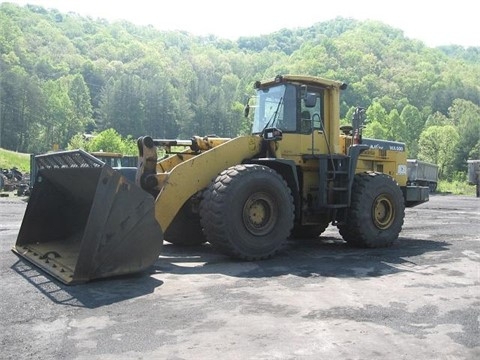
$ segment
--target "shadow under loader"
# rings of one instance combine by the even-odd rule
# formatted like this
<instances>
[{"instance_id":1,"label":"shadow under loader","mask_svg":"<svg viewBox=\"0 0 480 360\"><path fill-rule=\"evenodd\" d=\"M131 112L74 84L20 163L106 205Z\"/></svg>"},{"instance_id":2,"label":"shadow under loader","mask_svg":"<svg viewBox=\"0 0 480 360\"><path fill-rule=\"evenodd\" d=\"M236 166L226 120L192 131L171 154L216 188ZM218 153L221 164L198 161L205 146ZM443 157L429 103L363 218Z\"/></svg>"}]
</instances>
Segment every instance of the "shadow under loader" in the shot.
<instances>
[{"instance_id":1,"label":"shadow under loader","mask_svg":"<svg viewBox=\"0 0 480 360\"><path fill-rule=\"evenodd\" d=\"M66 284L75 284L97 279L139 272L148 268L157 260L163 246L163 234L159 224L155 219L155 199L121 174L91 155L81 150L54 153L36 156L36 161L38 169L33 190L30 197L16 243L12 249L17 254Z\"/></svg>"}]
</instances>

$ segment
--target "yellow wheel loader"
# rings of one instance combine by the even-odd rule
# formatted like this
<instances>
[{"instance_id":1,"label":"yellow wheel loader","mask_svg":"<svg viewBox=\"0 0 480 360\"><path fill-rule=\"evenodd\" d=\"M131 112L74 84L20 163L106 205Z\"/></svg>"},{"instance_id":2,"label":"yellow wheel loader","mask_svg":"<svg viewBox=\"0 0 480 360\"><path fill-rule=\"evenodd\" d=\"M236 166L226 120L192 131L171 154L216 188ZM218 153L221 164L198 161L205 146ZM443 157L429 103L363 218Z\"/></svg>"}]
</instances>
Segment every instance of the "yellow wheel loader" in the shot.
<instances>
[{"instance_id":1,"label":"yellow wheel loader","mask_svg":"<svg viewBox=\"0 0 480 360\"><path fill-rule=\"evenodd\" d=\"M357 108L351 126L339 126L340 91L347 87L343 83L316 77L286 75L255 83L256 97L254 103L246 105L245 116L253 116L252 135L233 138L195 136L188 140L153 139L147 136L138 139L139 154L135 183L122 174L122 169L115 170L81 150L36 156L38 170L35 183L13 251L66 284L74 284L107 277L144 271L158 260L164 240L180 245L190 245L208 242L220 252L241 260L259 260L274 256L290 239L319 236L329 224L337 226L343 239L354 246L375 248L389 246L397 239L402 228L405 208L428 201L428 187L407 186L407 161L404 143L362 138L364 110Z\"/></svg>"}]
</instances>

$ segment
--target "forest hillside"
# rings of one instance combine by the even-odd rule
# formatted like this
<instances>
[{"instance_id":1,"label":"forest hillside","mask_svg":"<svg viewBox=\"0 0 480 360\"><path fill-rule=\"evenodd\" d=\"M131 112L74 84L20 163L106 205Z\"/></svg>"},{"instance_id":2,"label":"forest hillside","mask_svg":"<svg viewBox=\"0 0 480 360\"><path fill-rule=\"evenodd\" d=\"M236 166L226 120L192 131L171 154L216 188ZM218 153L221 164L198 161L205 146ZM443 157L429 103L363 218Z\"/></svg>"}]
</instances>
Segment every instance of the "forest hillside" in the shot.
<instances>
[{"instance_id":1,"label":"forest hillside","mask_svg":"<svg viewBox=\"0 0 480 360\"><path fill-rule=\"evenodd\" d=\"M199 37L183 32L160 31L150 26L138 26L125 21L111 22L29 5L23 7L2 2L0 10L0 147L18 152L38 153L50 150L54 143L64 149L75 135L113 129L127 139L149 134L157 138L189 138L193 135L213 134L230 137L249 132L251 126L242 114L245 94L253 94L253 81L274 77L278 74L299 74L319 76L346 82L350 85L342 94L341 115L344 122L348 122L353 108L360 105L367 108L368 121L364 135L406 142L409 156L437 163L444 178L452 177L456 172L465 171L467 158L480 158L480 47L466 48L459 46L431 48L417 40L405 37L403 31L378 22L340 18L299 29L286 29L264 36L240 38L234 41L213 37Z\"/></svg>"}]
</instances>

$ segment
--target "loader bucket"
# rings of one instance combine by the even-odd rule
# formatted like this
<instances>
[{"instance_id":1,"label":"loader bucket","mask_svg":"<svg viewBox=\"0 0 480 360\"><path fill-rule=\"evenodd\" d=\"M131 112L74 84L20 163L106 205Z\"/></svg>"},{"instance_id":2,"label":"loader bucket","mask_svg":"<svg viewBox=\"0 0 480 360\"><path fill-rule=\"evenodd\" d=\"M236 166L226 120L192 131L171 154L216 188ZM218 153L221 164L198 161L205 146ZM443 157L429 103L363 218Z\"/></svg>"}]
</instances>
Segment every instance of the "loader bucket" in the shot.
<instances>
[{"instance_id":1,"label":"loader bucket","mask_svg":"<svg viewBox=\"0 0 480 360\"><path fill-rule=\"evenodd\" d=\"M158 259L163 243L163 234L154 214L154 198L149 194L128 180L120 173L84 151L77 150L37 156L36 161L37 168L36 179L25 213L16 243L12 250L21 257L29 261L65 284L75 284L97 279L139 272L148 268Z\"/></svg>"}]
</instances>

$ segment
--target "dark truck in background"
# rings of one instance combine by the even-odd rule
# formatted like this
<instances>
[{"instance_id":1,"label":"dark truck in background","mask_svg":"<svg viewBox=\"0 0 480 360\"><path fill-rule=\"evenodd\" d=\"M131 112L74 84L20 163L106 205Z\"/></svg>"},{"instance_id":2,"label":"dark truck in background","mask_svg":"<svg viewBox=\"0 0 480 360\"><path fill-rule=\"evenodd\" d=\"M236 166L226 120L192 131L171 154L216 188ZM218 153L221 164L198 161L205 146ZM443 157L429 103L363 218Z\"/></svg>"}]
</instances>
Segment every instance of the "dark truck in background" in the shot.
<instances>
[{"instance_id":1,"label":"dark truck in background","mask_svg":"<svg viewBox=\"0 0 480 360\"><path fill-rule=\"evenodd\" d=\"M436 192L438 180L438 165L415 159L407 159L407 185L425 186L429 187L430 193Z\"/></svg>"},{"instance_id":2,"label":"dark truck in background","mask_svg":"<svg viewBox=\"0 0 480 360\"><path fill-rule=\"evenodd\" d=\"M480 197L480 160L469 160L467 161L468 167L468 180L469 184L474 185L476 185L476 197Z\"/></svg>"}]
</instances>

